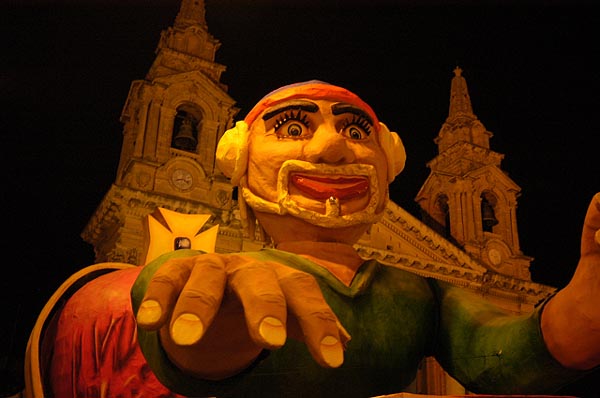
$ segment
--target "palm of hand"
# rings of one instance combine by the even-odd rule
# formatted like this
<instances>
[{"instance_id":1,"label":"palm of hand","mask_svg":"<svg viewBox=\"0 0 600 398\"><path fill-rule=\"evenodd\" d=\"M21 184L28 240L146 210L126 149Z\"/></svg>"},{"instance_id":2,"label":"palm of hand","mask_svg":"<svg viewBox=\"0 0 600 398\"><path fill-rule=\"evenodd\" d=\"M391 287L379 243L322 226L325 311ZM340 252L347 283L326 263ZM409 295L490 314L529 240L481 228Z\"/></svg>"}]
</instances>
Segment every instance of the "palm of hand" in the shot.
<instances>
[{"instance_id":1,"label":"palm of hand","mask_svg":"<svg viewBox=\"0 0 600 398\"><path fill-rule=\"evenodd\" d=\"M275 262L262 262L242 255L206 254L192 257L173 259L165 263L152 277L137 315L138 326L147 330L160 330L161 340L172 361L182 368L198 376L210 379L220 379L237 373L246 367L265 349L277 349L284 344L288 335L304 341L315 360L324 367L338 367L343 361L343 345L349 338L325 301L314 277L308 274Z\"/></svg>"}]
</instances>

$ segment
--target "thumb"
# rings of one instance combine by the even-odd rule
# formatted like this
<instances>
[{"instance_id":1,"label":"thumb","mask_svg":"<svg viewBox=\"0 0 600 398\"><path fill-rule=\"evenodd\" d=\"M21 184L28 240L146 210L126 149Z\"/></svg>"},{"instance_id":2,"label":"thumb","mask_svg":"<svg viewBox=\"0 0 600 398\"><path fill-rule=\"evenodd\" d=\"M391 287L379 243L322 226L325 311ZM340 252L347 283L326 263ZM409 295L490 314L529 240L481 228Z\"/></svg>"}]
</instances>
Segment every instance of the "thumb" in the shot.
<instances>
[{"instance_id":1,"label":"thumb","mask_svg":"<svg viewBox=\"0 0 600 398\"><path fill-rule=\"evenodd\" d=\"M600 256L600 192L595 194L588 208L584 221L581 243L581 253L582 257L596 254Z\"/></svg>"}]
</instances>

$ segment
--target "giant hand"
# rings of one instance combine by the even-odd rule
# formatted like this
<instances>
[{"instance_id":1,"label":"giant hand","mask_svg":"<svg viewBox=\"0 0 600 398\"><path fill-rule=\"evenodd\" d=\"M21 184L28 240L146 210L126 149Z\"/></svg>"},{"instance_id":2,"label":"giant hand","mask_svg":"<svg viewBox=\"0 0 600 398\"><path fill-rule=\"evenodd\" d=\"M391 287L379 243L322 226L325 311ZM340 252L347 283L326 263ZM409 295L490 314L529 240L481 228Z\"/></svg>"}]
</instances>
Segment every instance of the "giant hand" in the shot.
<instances>
[{"instance_id":1,"label":"giant hand","mask_svg":"<svg viewBox=\"0 0 600 398\"><path fill-rule=\"evenodd\" d=\"M567 286L559 292L547 304L542 315L542 331L549 350L558 361L565 366L577 369L588 370L600 364L600 192L593 197L588 210L584 222L581 241L581 256L575 274Z\"/></svg>"},{"instance_id":2,"label":"giant hand","mask_svg":"<svg viewBox=\"0 0 600 398\"><path fill-rule=\"evenodd\" d=\"M311 354L318 363L326 367L339 367L343 361L343 347L349 337L325 301L316 280L310 275L275 262L261 262L243 255L206 254L192 257L173 259L165 263L153 276L137 314L138 327L148 330L160 330L161 342L172 361L183 370L202 378L217 380L236 374L251 364L263 349L277 349L284 344L288 335L306 343Z\"/></svg>"}]
</instances>

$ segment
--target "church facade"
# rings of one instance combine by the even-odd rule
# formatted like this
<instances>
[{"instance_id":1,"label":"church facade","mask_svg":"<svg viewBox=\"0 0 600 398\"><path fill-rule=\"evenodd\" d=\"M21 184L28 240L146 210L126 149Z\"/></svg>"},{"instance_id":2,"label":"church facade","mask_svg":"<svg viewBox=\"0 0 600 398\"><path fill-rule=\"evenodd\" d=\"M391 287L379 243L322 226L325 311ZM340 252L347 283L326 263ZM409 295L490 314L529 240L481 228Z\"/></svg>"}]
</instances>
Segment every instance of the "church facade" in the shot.
<instances>
[{"instance_id":1,"label":"church facade","mask_svg":"<svg viewBox=\"0 0 600 398\"><path fill-rule=\"evenodd\" d=\"M123 144L115 180L82 232L83 239L94 247L97 262L121 262L144 265L148 242L146 221L159 207L186 214L202 214L207 216L202 232L218 226L215 251L222 253L256 250L271 245L258 228L252 236L245 235L239 211L235 188L215 165L215 145L227 129L231 127L239 110L220 79L226 67L215 62L215 55L221 43L208 32L203 1L183 0L173 25L162 32L154 62L144 79L133 81L120 119L123 124ZM465 78L457 66L451 82L449 114L436 139L439 154L427 164L431 172L415 198L423 212L419 219L391 201L386 209L384 217L367 232L355 246L360 255L425 276L443 280L470 289L513 313L526 313L555 290L530 280L529 267L532 259L520 252L516 212L520 187L501 170L502 155L490 149L489 139L492 135L473 112ZM465 390L446 374L433 359L427 358L409 392L433 394L465 394Z\"/></svg>"}]
</instances>

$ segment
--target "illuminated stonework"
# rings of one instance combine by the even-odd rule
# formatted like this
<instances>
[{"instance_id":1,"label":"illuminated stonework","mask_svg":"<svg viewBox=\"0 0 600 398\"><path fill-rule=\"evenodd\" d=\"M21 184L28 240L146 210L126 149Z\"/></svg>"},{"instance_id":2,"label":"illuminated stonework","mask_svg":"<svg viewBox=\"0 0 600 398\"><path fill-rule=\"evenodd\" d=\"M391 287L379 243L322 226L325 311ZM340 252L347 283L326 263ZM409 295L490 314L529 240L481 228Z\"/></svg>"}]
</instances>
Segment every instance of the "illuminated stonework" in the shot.
<instances>
[{"instance_id":1,"label":"illuminated stonework","mask_svg":"<svg viewBox=\"0 0 600 398\"><path fill-rule=\"evenodd\" d=\"M244 236L233 185L215 166L216 142L232 124L238 110L219 80L225 67L214 62L219 43L207 32L204 1L183 0L174 25L162 33L155 60L145 79L133 82L121 116L124 126L122 151L115 181L100 203L82 233L83 239L94 247L97 262L116 261L142 265L145 258L145 219L159 207L187 214L208 214L205 229L219 225L215 251L220 253L256 250L270 244L261 233ZM428 164L432 172L415 198L424 211L423 222L393 203L389 204L381 221L371 227L356 246L360 255L425 276L443 280L472 290L515 314L532 311L534 305L550 295L555 289L531 282L529 272L530 258L520 252L517 232L516 207L520 188L499 168L503 155L490 150L489 139L492 135L474 115L462 71L457 68L452 83L449 115L436 140L440 154ZM446 375L431 357L424 362L410 392L428 394L464 394L465 390Z\"/></svg>"}]
</instances>

